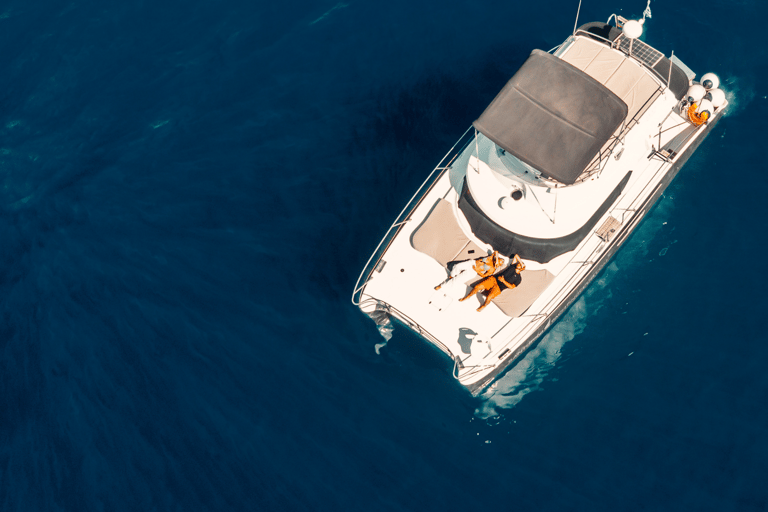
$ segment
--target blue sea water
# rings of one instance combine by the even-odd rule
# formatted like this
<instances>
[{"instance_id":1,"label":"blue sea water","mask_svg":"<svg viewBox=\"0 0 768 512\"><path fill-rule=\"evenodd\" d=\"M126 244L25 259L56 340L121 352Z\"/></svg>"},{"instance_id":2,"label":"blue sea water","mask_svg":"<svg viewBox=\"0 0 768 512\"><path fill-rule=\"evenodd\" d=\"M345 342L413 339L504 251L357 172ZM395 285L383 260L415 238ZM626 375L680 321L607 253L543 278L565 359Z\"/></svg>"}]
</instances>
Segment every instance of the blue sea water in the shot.
<instances>
[{"instance_id":1,"label":"blue sea water","mask_svg":"<svg viewBox=\"0 0 768 512\"><path fill-rule=\"evenodd\" d=\"M550 49L571 33L577 2L294 1L12 2L0 3L0 507L1 511L292 510L644 510L755 511L768 509L768 352L764 226L768 213L764 151L768 62L760 31L750 25L768 12L762 2L714 0L692 12L690 4L653 2L645 40L668 54L673 51L698 73L719 72L732 103L730 111L599 278L527 355L482 396L473 399L451 378L449 362L404 328L378 353L376 327L348 301L354 282L378 240L423 179L534 48ZM581 21L606 20L611 13L640 17L645 1L584 0Z\"/></svg>"}]
</instances>

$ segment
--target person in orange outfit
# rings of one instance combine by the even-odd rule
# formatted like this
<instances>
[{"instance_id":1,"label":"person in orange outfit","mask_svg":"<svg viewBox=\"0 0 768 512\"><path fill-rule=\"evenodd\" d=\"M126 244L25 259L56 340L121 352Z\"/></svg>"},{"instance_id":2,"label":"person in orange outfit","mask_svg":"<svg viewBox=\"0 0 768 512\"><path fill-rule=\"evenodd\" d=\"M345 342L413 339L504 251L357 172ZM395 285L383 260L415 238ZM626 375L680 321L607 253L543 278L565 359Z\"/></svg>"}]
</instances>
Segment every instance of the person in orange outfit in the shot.
<instances>
[{"instance_id":1,"label":"person in orange outfit","mask_svg":"<svg viewBox=\"0 0 768 512\"><path fill-rule=\"evenodd\" d=\"M484 303L476 311L482 311L485 307L489 305L494 298L501 294L503 290L508 288L512 289L519 285L522 280L520 273L526 268L517 254L515 255L507 268L498 274L487 277L475 285L471 291L463 298L458 301L463 301L480 292L487 292Z\"/></svg>"},{"instance_id":2,"label":"person in orange outfit","mask_svg":"<svg viewBox=\"0 0 768 512\"><path fill-rule=\"evenodd\" d=\"M452 268L447 279L439 285L435 286L435 290L439 290L448 283L459 283L464 284L475 277L475 273L481 277L489 277L505 264L506 260L498 254L498 251L494 251L490 255L472 260L467 260L456 263Z\"/></svg>"},{"instance_id":3,"label":"person in orange outfit","mask_svg":"<svg viewBox=\"0 0 768 512\"><path fill-rule=\"evenodd\" d=\"M493 251L492 254L484 258L480 258L476 259L473 268L480 277L487 277L493 275L497 270L503 266L505 262L504 258L499 255L498 251Z\"/></svg>"}]
</instances>

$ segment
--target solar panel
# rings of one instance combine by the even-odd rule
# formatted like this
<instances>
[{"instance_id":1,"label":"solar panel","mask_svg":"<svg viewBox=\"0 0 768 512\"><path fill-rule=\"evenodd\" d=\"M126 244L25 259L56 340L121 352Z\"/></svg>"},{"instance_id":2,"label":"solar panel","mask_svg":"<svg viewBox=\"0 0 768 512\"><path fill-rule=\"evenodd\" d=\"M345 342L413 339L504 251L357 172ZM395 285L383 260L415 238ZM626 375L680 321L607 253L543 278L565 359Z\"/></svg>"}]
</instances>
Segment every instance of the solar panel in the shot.
<instances>
[{"instance_id":1,"label":"solar panel","mask_svg":"<svg viewBox=\"0 0 768 512\"><path fill-rule=\"evenodd\" d=\"M618 39L618 47L625 53L630 54L630 43L631 45L631 55L651 68L660 61L663 57L662 53L643 42L638 39L631 40L622 34Z\"/></svg>"}]
</instances>

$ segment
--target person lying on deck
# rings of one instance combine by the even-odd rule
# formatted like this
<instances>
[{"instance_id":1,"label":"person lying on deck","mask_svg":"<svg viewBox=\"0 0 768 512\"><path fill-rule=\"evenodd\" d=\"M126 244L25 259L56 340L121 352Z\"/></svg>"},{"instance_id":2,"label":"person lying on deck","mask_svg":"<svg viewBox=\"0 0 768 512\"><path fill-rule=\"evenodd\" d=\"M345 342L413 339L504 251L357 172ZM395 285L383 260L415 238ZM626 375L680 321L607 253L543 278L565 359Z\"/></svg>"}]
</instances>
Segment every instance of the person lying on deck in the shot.
<instances>
[{"instance_id":1,"label":"person lying on deck","mask_svg":"<svg viewBox=\"0 0 768 512\"><path fill-rule=\"evenodd\" d=\"M467 260L456 263L450 270L449 276L444 282L436 286L434 290L440 290L443 286L460 277L463 277L454 282L460 282L465 283L476 275L483 277L487 277L492 275L505 264L506 260L498 254L498 251L494 251L490 255L472 260L472 259ZM474 269L474 273L470 272Z\"/></svg>"},{"instance_id":2,"label":"person lying on deck","mask_svg":"<svg viewBox=\"0 0 768 512\"><path fill-rule=\"evenodd\" d=\"M487 291L486 297L484 303L476 311L482 311L485 307L489 305L494 298L501 294L504 289L510 289L514 288L520 284L522 280L520 273L526 268L518 255L514 255L510 263L510 266L498 274L487 277L475 285L471 291L463 298L458 300L461 302L471 297L477 293Z\"/></svg>"}]
</instances>

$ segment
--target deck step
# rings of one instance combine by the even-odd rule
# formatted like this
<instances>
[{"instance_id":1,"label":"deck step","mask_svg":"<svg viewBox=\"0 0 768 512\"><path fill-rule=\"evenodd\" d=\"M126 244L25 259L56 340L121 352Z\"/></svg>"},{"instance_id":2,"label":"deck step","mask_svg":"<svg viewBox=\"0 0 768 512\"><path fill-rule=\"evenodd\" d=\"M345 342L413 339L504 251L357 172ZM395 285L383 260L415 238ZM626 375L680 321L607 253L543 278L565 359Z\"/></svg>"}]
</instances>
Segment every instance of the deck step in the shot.
<instances>
[{"instance_id":1,"label":"deck step","mask_svg":"<svg viewBox=\"0 0 768 512\"><path fill-rule=\"evenodd\" d=\"M613 237L618 231L621 226L621 222L612 216L609 216L599 229L596 231L597 236L605 242L610 242Z\"/></svg>"}]
</instances>

